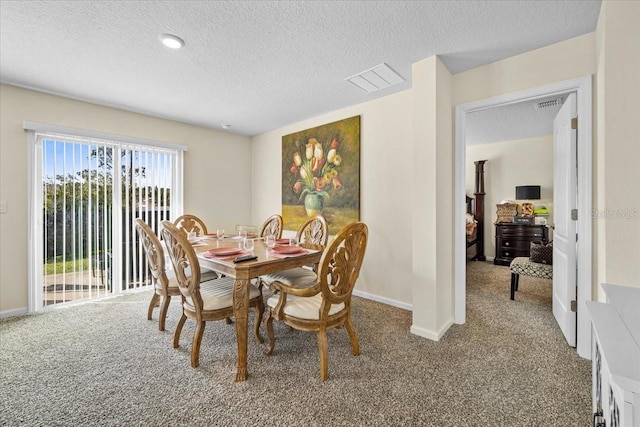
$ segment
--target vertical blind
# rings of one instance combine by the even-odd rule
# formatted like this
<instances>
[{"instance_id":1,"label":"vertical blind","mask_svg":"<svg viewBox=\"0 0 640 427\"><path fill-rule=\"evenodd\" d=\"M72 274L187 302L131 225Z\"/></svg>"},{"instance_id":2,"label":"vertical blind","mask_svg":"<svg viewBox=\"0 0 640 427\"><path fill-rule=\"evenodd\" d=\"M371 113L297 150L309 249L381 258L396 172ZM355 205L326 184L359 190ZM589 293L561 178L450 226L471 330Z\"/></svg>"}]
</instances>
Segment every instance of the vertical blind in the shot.
<instances>
[{"instance_id":1,"label":"vertical blind","mask_svg":"<svg viewBox=\"0 0 640 427\"><path fill-rule=\"evenodd\" d=\"M143 218L157 233L161 221L172 218L181 211L182 177L182 147L158 146L137 143L129 138L125 141L33 130L33 173L31 221L31 263L30 282L33 286L29 309L36 310L47 305L120 293L149 286L151 282L143 249L135 230L135 218Z\"/></svg>"}]
</instances>

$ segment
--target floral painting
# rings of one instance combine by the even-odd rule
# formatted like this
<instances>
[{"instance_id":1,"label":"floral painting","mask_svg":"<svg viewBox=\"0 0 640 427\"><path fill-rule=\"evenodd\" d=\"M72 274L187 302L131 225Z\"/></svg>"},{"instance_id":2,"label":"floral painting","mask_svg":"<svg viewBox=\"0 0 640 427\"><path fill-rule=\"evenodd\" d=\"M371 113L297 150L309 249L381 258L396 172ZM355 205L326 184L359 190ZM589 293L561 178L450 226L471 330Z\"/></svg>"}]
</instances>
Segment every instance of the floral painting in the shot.
<instances>
[{"instance_id":1,"label":"floral painting","mask_svg":"<svg viewBox=\"0 0 640 427\"><path fill-rule=\"evenodd\" d=\"M333 235L348 223L359 220L360 194L360 115L285 136L282 139L282 210L285 230L296 230L307 218L322 214L329 224L329 233Z\"/></svg>"}]
</instances>

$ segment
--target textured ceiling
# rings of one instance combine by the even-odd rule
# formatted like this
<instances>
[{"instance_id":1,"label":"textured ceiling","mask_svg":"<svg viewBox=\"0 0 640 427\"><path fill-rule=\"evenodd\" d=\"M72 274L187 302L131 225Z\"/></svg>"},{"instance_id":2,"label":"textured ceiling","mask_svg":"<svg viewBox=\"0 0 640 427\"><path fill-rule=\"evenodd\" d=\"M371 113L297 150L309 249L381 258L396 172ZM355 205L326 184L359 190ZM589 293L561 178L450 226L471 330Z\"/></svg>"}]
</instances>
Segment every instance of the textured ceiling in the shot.
<instances>
[{"instance_id":1,"label":"textured ceiling","mask_svg":"<svg viewBox=\"0 0 640 427\"><path fill-rule=\"evenodd\" d=\"M472 113L467 116L466 129L466 144L470 145L517 140L544 136L553 134L553 121L566 97L555 96L551 98L545 97L532 101L526 101L487 109ZM550 99L561 99L560 103L551 107L536 109L535 104Z\"/></svg>"},{"instance_id":2,"label":"textured ceiling","mask_svg":"<svg viewBox=\"0 0 640 427\"><path fill-rule=\"evenodd\" d=\"M411 88L411 64L437 54L453 74L596 30L600 1L348 1L279 2L271 1L0 1L0 82L212 128L230 124L229 132L254 135L341 108ZM368 95L343 79L385 62L405 79L404 83ZM173 33L185 39L185 47L175 52L159 44L158 34Z\"/></svg>"}]
</instances>

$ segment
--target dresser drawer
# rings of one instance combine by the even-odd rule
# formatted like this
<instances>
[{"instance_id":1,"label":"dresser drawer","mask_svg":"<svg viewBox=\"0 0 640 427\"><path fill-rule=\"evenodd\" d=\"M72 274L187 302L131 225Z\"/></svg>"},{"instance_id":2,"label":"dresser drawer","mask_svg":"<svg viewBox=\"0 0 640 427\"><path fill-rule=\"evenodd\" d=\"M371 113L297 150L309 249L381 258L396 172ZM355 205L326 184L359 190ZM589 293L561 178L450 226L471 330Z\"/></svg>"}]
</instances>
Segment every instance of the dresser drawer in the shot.
<instances>
[{"instance_id":1,"label":"dresser drawer","mask_svg":"<svg viewBox=\"0 0 640 427\"><path fill-rule=\"evenodd\" d=\"M546 226L506 223L496 224L496 257L493 264L508 266L515 257L530 257L530 246L531 242L546 241L548 236Z\"/></svg>"},{"instance_id":2,"label":"dresser drawer","mask_svg":"<svg viewBox=\"0 0 640 427\"><path fill-rule=\"evenodd\" d=\"M503 248L505 247L501 248L499 258L508 259L512 259L518 257L529 257L531 252L527 249L528 250Z\"/></svg>"},{"instance_id":3,"label":"dresser drawer","mask_svg":"<svg viewBox=\"0 0 640 427\"><path fill-rule=\"evenodd\" d=\"M542 239L545 235L544 228L541 226L529 226L525 227L521 226L501 226L501 232L502 236L506 238L513 236Z\"/></svg>"},{"instance_id":4,"label":"dresser drawer","mask_svg":"<svg viewBox=\"0 0 640 427\"><path fill-rule=\"evenodd\" d=\"M505 236L501 241L502 243L502 250L517 250L530 251L530 240L517 239L515 238Z\"/></svg>"}]
</instances>

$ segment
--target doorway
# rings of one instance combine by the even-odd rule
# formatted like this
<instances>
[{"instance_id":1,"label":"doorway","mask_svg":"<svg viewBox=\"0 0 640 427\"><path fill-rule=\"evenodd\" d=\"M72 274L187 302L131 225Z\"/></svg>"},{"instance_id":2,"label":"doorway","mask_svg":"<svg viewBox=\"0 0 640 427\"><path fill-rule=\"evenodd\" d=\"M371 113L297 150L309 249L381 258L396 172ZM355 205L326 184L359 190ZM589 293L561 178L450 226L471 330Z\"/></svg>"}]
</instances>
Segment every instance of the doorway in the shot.
<instances>
[{"instance_id":1,"label":"doorway","mask_svg":"<svg viewBox=\"0 0 640 427\"><path fill-rule=\"evenodd\" d=\"M591 236L592 148L592 76L580 78L556 83L457 106L455 116L455 178L454 182L455 196L455 283L454 290L455 322L460 324L465 322L466 316L466 250L464 228L465 167L466 159L465 147L467 114L495 107L552 96L561 96L573 92L577 94L579 130L578 135L578 189L578 210L577 231L579 236L577 248L577 353L584 358L590 359L591 339L589 323L585 308L585 301L591 300L592 281L591 276L591 264L592 240Z\"/></svg>"}]
</instances>

